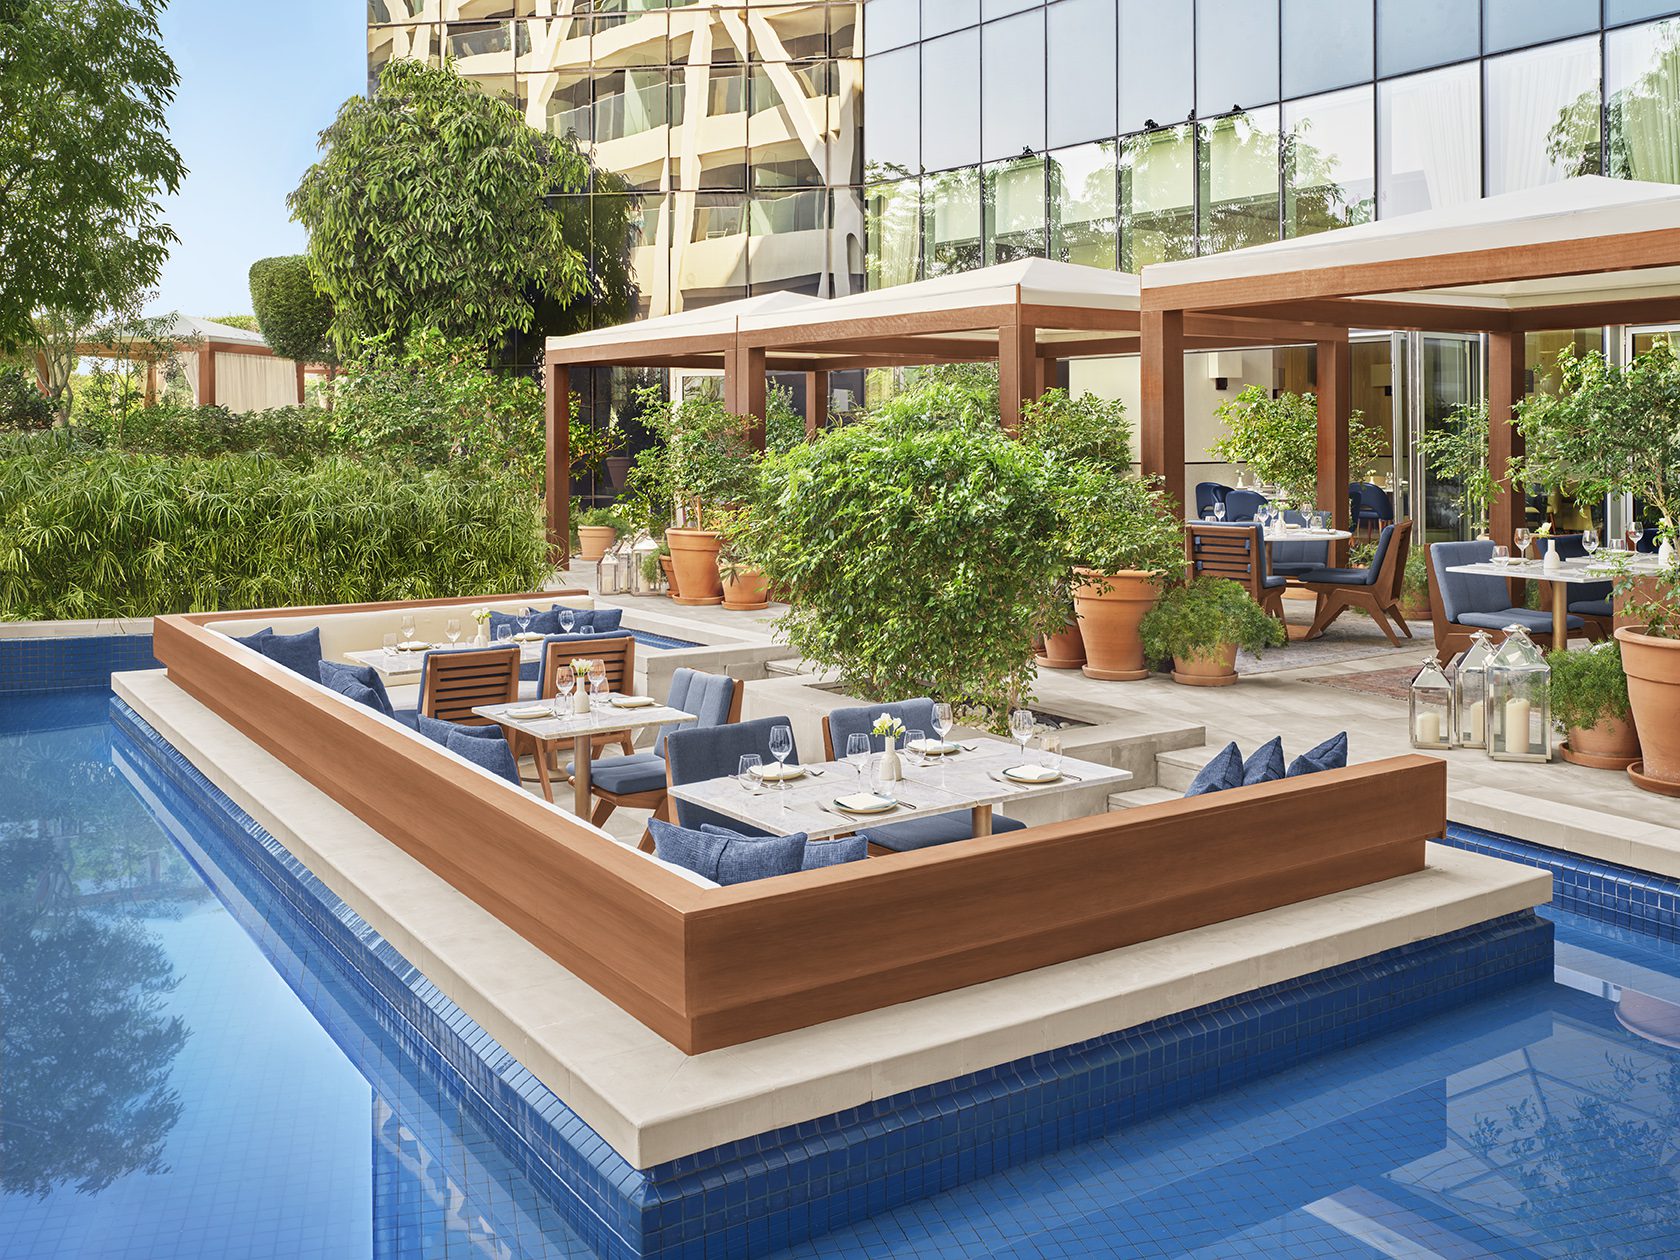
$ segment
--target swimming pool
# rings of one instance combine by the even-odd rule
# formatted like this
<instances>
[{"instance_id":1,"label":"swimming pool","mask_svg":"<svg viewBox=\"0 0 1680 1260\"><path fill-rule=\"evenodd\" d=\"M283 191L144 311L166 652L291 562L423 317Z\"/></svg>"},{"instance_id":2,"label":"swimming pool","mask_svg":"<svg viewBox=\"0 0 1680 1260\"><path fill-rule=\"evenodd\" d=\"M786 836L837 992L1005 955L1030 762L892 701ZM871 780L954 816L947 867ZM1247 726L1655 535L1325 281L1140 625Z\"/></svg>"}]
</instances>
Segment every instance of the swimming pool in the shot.
<instances>
[{"instance_id":1,"label":"swimming pool","mask_svg":"<svg viewBox=\"0 0 1680 1260\"><path fill-rule=\"evenodd\" d=\"M6 1015L0 1093L0 1251L4 1257L589 1256L538 1182L525 1174L530 1153L501 1146L449 1082L411 1055L390 1018L336 978L320 940L285 914L253 870L165 791L143 800L114 761L105 690L0 698L0 982ZM798 1248L807 1256L1668 1255L1679 1250L1680 945L1557 912L1557 979L1515 989L1065 1152L872 1218Z\"/></svg>"}]
</instances>

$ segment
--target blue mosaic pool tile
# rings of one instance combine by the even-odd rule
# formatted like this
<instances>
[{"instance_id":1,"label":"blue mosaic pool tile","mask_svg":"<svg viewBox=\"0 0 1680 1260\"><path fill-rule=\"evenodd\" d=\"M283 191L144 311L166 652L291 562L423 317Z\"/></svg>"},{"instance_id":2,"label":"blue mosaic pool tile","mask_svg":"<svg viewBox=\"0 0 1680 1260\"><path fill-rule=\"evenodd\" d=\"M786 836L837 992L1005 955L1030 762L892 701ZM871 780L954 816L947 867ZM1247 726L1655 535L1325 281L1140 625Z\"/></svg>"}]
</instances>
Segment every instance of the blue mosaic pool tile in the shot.
<instances>
[{"instance_id":1,"label":"blue mosaic pool tile","mask_svg":"<svg viewBox=\"0 0 1680 1260\"><path fill-rule=\"evenodd\" d=\"M441 1078L458 1081L462 1106L494 1133L522 1172L551 1194L563 1220L599 1253L610 1258L762 1255L1127 1126L1308 1058L1344 1047L1505 987L1550 973L1552 924L1527 911L1115 1033L703 1151L643 1171L632 1167L294 858L120 700L112 701L113 722L146 766L207 815L307 924L327 942L346 982L374 1009L382 1027ZM294 988L314 982L296 974Z\"/></svg>"},{"instance_id":2,"label":"blue mosaic pool tile","mask_svg":"<svg viewBox=\"0 0 1680 1260\"><path fill-rule=\"evenodd\" d=\"M1631 928L1669 942L1680 941L1680 881L1627 866L1594 859L1477 828L1450 824L1444 841L1450 845L1552 872L1554 906L1616 927Z\"/></svg>"},{"instance_id":3,"label":"blue mosaic pool tile","mask_svg":"<svg viewBox=\"0 0 1680 1260\"><path fill-rule=\"evenodd\" d=\"M72 637L0 638L0 695L109 687L111 673L163 667L153 656L151 634L117 634Z\"/></svg>"}]
</instances>

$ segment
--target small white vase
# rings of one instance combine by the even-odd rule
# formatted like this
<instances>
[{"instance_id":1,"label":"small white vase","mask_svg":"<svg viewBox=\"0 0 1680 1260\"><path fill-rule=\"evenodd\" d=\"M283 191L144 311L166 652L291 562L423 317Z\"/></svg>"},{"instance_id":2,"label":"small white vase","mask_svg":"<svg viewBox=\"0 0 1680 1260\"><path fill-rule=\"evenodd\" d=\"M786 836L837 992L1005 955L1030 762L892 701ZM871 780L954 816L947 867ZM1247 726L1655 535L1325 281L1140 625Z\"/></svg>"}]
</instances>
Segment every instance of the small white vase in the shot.
<instances>
[{"instance_id":1,"label":"small white vase","mask_svg":"<svg viewBox=\"0 0 1680 1260\"><path fill-rule=\"evenodd\" d=\"M1675 553L1672 545L1666 538L1658 548L1657 555L1658 565L1665 570L1673 564Z\"/></svg>"},{"instance_id":2,"label":"small white vase","mask_svg":"<svg viewBox=\"0 0 1680 1260\"><path fill-rule=\"evenodd\" d=\"M895 746L895 738L887 737L884 742L884 749L880 756L878 775L881 782L885 783L902 781L903 777L902 764Z\"/></svg>"},{"instance_id":3,"label":"small white vase","mask_svg":"<svg viewBox=\"0 0 1680 1260\"><path fill-rule=\"evenodd\" d=\"M1546 552L1543 559L1543 568L1549 571L1558 569L1562 567L1562 561L1555 549L1555 540L1548 538Z\"/></svg>"},{"instance_id":4,"label":"small white vase","mask_svg":"<svg viewBox=\"0 0 1680 1260\"><path fill-rule=\"evenodd\" d=\"M474 646L479 647L487 647L489 643L487 631L487 627L485 623L479 623L476 635L474 641Z\"/></svg>"},{"instance_id":5,"label":"small white vase","mask_svg":"<svg viewBox=\"0 0 1680 1260\"><path fill-rule=\"evenodd\" d=\"M574 715L587 715L591 709L589 692L586 686L580 685L572 693L572 711Z\"/></svg>"}]
</instances>

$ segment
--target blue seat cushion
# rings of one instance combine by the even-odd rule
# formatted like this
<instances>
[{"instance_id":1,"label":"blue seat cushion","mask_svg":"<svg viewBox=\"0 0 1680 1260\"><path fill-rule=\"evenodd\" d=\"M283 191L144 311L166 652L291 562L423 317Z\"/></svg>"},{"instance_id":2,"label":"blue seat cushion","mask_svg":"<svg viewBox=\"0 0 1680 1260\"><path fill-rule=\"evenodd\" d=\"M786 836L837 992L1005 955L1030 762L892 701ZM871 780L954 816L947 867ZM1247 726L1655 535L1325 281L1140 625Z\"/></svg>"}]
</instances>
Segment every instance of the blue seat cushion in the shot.
<instances>
[{"instance_id":1,"label":"blue seat cushion","mask_svg":"<svg viewBox=\"0 0 1680 1260\"><path fill-rule=\"evenodd\" d=\"M1324 566L1301 579L1308 585L1319 583L1341 585L1370 585L1375 581L1376 572L1374 568L1341 568Z\"/></svg>"},{"instance_id":2,"label":"blue seat cushion","mask_svg":"<svg viewBox=\"0 0 1680 1260\"><path fill-rule=\"evenodd\" d=\"M1280 575L1267 576L1262 579L1262 587L1265 589L1275 589L1287 586L1287 577Z\"/></svg>"},{"instance_id":3,"label":"blue seat cushion","mask_svg":"<svg viewBox=\"0 0 1680 1260\"><path fill-rule=\"evenodd\" d=\"M584 631L597 633L620 630L622 621L623 610L618 608L597 608L587 610L573 609L574 619L573 632ZM551 611L555 614L557 622L562 605L554 605Z\"/></svg>"},{"instance_id":4,"label":"blue seat cushion","mask_svg":"<svg viewBox=\"0 0 1680 1260\"><path fill-rule=\"evenodd\" d=\"M1490 541L1437 542L1428 549L1428 557L1441 599L1441 611L1448 622L1468 624L1463 618L1469 614L1498 613L1509 605L1508 580L1497 576L1457 573L1448 571L1457 566L1485 563L1491 559L1494 544Z\"/></svg>"},{"instance_id":5,"label":"blue seat cushion","mask_svg":"<svg viewBox=\"0 0 1680 1260\"><path fill-rule=\"evenodd\" d=\"M803 867L807 838L803 832L785 836L750 836L718 825L704 829L686 827L651 818L647 824L654 840L656 856L725 886L799 872Z\"/></svg>"},{"instance_id":6,"label":"blue seat cushion","mask_svg":"<svg viewBox=\"0 0 1680 1260\"><path fill-rule=\"evenodd\" d=\"M449 732L446 745L448 750L518 786L520 782L518 767L510 747L498 731L495 739L484 738L467 729L456 729Z\"/></svg>"},{"instance_id":7,"label":"blue seat cushion","mask_svg":"<svg viewBox=\"0 0 1680 1260\"><path fill-rule=\"evenodd\" d=\"M261 652L261 643L266 639L273 636L273 627L265 627L246 636L231 636L233 641L241 644L255 651Z\"/></svg>"},{"instance_id":8,"label":"blue seat cushion","mask_svg":"<svg viewBox=\"0 0 1680 1260\"><path fill-rule=\"evenodd\" d=\"M1520 625L1531 634L1549 634L1552 628L1552 614L1548 611L1509 607L1495 612L1469 612L1460 615L1456 622L1460 625L1501 631L1513 624ZM1584 624L1579 616L1566 616L1567 628L1572 631L1582 629Z\"/></svg>"},{"instance_id":9,"label":"blue seat cushion","mask_svg":"<svg viewBox=\"0 0 1680 1260\"><path fill-rule=\"evenodd\" d=\"M629 755L594 759L590 764L591 785L616 795L626 795L663 790L666 786L666 764L663 758L649 753L638 753ZM568 762L565 769L568 776L574 772L573 763Z\"/></svg>"},{"instance_id":10,"label":"blue seat cushion","mask_svg":"<svg viewBox=\"0 0 1680 1260\"><path fill-rule=\"evenodd\" d=\"M1325 770L1346 768L1348 753L1348 737L1345 731L1332 737L1294 759L1287 770L1287 777L1296 777Z\"/></svg>"},{"instance_id":11,"label":"blue seat cushion","mask_svg":"<svg viewBox=\"0 0 1680 1260\"><path fill-rule=\"evenodd\" d=\"M1321 562L1280 562L1273 560L1269 565L1269 572L1274 575L1301 577L1308 575L1318 575L1326 566Z\"/></svg>"},{"instance_id":12,"label":"blue seat cushion","mask_svg":"<svg viewBox=\"0 0 1680 1260\"><path fill-rule=\"evenodd\" d=\"M292 635L270 634L260 640L259 648L266 657L306 677L319 680L321 656L320 633L317 627Z\"/></svg>"},{"instance_id":13,"label":"blue seat cushion","mask_svg":"<svg viewBox=\"0 0 1680 1260\"><path fill-rule=\"evenodd\" d=\"M884 750L884 738L871 734L874 723L883 713L902 722L907 732L921 730L928 739L936 736L933 726L934 700L924 697L894 703L836 708L828 714L829 732L836 757L845 757L849 735L864 734L868 736L872 752L878 753Z\"/></svg>"},{"instance_id":14,"label":"blue seat cushion","mask_svg":"<svg viewBox=\"0 0 1680 1260\"><path fill-rule=\"evenodd\" d=\"M1241 787L1279 780L1285 777L1285 761L1280 737L1273 737L1254 752L1242 765Z\"/></svg>"},{"instance_id":15,"label":"blue seat cushion","mask_svg":"<svg viewBox=\"0 0 1680 1260\"><path fill-rule=\"evenodd\" d=\"M480 726L450 722L415 713L413 727L424 737L441 745L448 746L450 737L458 733L468 737L506 741L499 726L490 724ZM405 720L399 715L399 722ZM404 721L405 726L411 724Z\"/></svg>"},{"instance_id":16,"label":"blue seat cushion","mask_svg":"<svg viewBox=\"0 0 1680 1260\"><path fill-rule=\"evenodd\" d=\"M1571 613L1586 617L1610 618L1613 614L1612 605L1610 599L1583 599L1570 602L1567 609Z\"/></svg>"},{"instance_id":17,"label":"blue seat cushion","mask_svg":"<svg viewBox=\"0 0 1680 1260\"><path fill-rule=\"evenodd\" d=\"M738 683L726 675L715 675L680 667L672 676L667 702L672 708L695 715L696 720L690 729L700 729L724 725L727 721ZM688 727L688 723L668 723L661 727L652 747L653 754L662 756L666 739L671 732Z\"/></svg>"},{"instance_id":18,"label":"blue seat cushion","mask_svg":"<svg viewBox=\"0 0 1680 1260\"><path fill-rule=\"evenodd\" d=\"M330 678L334 676L351 678L373 692L377 699L376 707L387 716L394 716L394 710L384 683L377 670L368 665L346 664L320 660L318 666L320 680L325 684L331 686Z\"/></svg>"},{"instance_id":19,"label":"blue seat cushion","mask_svg":"<svg viewBox=\"0 0 1680 1260\"><path fill-rule=\"evenodd\" d=\"M377 692L347 674L333 674L322 680L328 688L376 712L383 712Z\"/></svg>"},{"instance_id":20,"label":"blue seat cushion","mask_svg":"<svg viewBox=\"0 0 1680 1260\"><path fill-rule=\"evenodd\" d=\"M1198 771L1184 795L1190 797L1211 793L1241 786L1243 778L1243 760L1238 745L1232 740Z\"/></svg>"},{"instance_id":21,"label":"blue seat cushion","mask_svg":"<svg viewBox=\"0 0 1680 1260\"><path fill-rule=\"evenodd\" d=\"M867 841L861 834L829 840L807 842L802 869L813 870L862 860L867 857Z\"/></svg>"},{"instance_id":22,"label":"blue seat cushion","mask_svg":"<svg viewBox=\"0 0 1680 1260\"><path fill-rule=\"evenodd\" d=\"M857 834L870 843L894 852L909 852L956 841L973 839L972 813L967 811L935 815L860 830ZM992 823L993 835L1024 829L1025 823L994 812Z\"/></svg>"},{"instance_id":23,"label":"blue seat cushion","mask_svg":"<svg viewBox=\"0 0 1680 1260\"><path fill-rule=\"evenodd\" d=\"M393 710L391 716L397 721L409 729L418 731L418 723L421 716L416 709L404 709L402 710Z\"/></svg>"}]
</instances>

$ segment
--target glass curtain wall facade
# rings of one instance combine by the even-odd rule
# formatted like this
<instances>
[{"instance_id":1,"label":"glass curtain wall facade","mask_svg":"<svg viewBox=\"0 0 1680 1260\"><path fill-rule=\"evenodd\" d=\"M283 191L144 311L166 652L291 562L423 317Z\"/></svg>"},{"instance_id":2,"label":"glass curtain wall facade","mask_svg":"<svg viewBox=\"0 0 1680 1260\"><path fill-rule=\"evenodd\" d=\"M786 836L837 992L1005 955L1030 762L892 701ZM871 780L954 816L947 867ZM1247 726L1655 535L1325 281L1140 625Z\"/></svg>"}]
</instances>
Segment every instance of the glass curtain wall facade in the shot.
<instances>
[{"instance_id":1,"label":"glass curtain wall facade","mask_svg":"<svg viewBox=\"0 0 1680 1260\"><path fill-rule=\"evenodd\" d=\"M520 109L533 127L553 135L574 134L602 168L623 176L632 192L632 255L642 316L658 315L779 289L838 297L864 285L865 237L861 147L861 58L857 41L859 3L707 4L665 0L368 0L369 85L391 58L452 59L460 72ZM609 241L593 248L621 250L624 242Z\"/></svg>"}]
</instances>

